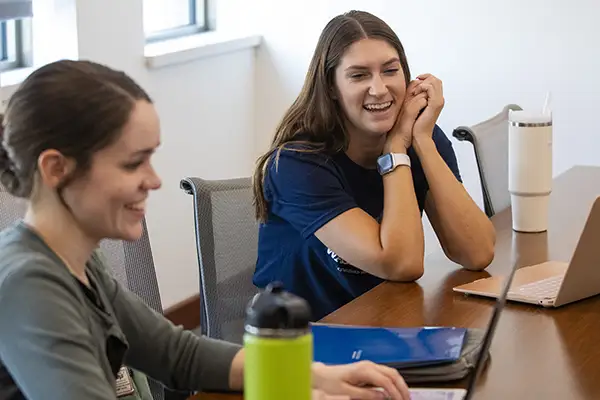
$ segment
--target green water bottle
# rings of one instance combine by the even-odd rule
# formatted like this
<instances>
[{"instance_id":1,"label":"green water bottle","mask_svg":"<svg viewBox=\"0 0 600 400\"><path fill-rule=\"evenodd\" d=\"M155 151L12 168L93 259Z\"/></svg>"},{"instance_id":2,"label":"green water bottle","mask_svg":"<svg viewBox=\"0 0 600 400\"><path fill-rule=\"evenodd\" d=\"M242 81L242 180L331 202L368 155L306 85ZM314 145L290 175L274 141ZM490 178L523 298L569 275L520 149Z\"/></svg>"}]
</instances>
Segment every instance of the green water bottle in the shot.
<instances>
[{"instance_id":1,"label":"green water bottle","mask_svg":"<svg viewBox=\"0 0 600 400\"><path fill-rule=\"evenodd\" d=\"M313 355L313 342L310 326L310 307L305 300L283 290L282 284L274 283L267 286L265 290L254 297L247 307L244 340L245 357L244 374L244 400L310 400L312 389L311 367Z\"/></svg>"}]
</instances>

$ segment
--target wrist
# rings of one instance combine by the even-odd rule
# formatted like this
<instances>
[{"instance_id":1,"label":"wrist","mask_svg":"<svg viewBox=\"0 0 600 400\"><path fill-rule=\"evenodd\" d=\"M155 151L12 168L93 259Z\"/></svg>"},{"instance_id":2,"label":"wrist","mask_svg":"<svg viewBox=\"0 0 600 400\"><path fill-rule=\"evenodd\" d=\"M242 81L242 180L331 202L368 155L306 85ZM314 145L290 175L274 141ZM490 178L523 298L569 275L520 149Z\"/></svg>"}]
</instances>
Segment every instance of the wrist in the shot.
<instances>
[{"instance_id":1,"label":"wrist","mask_svg":"<svg viewBox=\"0 0 600 400\"><path fill-rule=\"evenodd\" d=\"M408 147L405 143L389 143L384 146L382 154L394 153L407 154L408 149L409 145Z\"/></svg>"},{"instance_id":2,"label":"wrist","mask_svg":"<svg viewBox=\"0 0 600 400\"><path fill-rule=\"evenodd\" d=\"M243 388L244 378L244 359L245 361L244 349L242 348L237 352L232 361L230 369L229 380L229 388L232 390L239 390Z\"/></svg>"},{"instance_id":3,"label":"wrist","mask_svg":"<svg viewBox=\"0 0 600 400\"><path fill-rule=\"evenodd\" d=\"M436 145L430 133L429 135L423 134L414 135L413 140L413 147L419 156L432 150L437 151Z\"/></svg>"},{"instance_id":4,"label":"wrist","mask_svg":"<svg viewBox=\"0 0 600 400\"><path fill-rule=\"evenodd\" d=\"M321 387L321 378L323 371L324 368L326 368L325 364L324 364L320 362L313 362L311 367L312 377L312 387L317 389Z\"/></svg>"}]
</instances>

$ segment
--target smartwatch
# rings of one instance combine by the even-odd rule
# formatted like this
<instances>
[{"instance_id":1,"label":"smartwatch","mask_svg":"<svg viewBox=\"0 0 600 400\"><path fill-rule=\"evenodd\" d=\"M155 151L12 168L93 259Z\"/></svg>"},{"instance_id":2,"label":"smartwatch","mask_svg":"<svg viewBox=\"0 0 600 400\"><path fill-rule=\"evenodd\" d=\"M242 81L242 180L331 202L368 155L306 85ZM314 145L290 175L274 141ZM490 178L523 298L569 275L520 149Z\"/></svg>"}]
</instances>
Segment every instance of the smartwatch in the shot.
<instances>
[{"instance_id":1,"label":"smartwatch","mask_svg":"<svg viewBox=\"0 0 600 400\"><path fill-rule=\"evenodd\" d=\"M411 163L410 157L406 154L402 153L387 153L379 157L377 161L377 168L380 174L384 175L392 171L397 167L403 165L410 167Z\"/></svg>"}]
</instances>

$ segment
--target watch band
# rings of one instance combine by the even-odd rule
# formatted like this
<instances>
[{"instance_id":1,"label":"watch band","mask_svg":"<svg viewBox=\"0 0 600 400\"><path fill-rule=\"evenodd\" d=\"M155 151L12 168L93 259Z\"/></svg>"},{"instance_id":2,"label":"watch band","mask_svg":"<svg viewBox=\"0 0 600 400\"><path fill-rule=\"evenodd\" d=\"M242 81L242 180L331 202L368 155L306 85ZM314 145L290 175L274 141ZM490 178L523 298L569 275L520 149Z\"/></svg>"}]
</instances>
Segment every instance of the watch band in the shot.
<instances>
[{"instance_id":1,"label":"watch band","mask_svg":"<svg viewBox=\"0 0 600 400\"><path fill-rule=\"evenodd\" d=\"M394 168L395 168L401 165L405 165L409 167L411 167L411 162L410 158L407 154L403 153L392 153L392 155L394 162Z\"/></svg>"}]
</instances>

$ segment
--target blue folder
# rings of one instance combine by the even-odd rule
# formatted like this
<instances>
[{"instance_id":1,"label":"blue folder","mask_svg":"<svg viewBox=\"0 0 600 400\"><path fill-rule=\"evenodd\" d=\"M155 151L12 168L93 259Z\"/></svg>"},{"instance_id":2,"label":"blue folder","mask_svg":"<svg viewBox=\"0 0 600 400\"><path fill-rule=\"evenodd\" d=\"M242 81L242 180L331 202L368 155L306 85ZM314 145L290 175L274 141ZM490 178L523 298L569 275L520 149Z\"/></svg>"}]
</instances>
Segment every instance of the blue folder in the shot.
<instances>
[{"instance_id":1,"label":"blue folder","mask_svg":"<svg viewBox=\"0 0 600 400\"><path fill-rule=\"evenodd\" d=\"M362 360L368 360L395 368L416 367L455 362L460 358L467 331L467 328L449 327L423 327L401 328L368 327L340 325L312 324L314 361L332 365L341 364L346 364Z\"/></svg>"}]
</instances>

